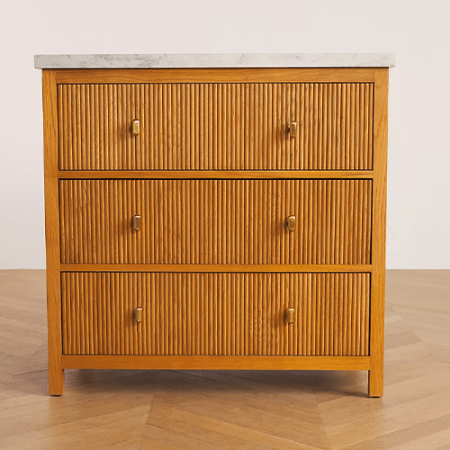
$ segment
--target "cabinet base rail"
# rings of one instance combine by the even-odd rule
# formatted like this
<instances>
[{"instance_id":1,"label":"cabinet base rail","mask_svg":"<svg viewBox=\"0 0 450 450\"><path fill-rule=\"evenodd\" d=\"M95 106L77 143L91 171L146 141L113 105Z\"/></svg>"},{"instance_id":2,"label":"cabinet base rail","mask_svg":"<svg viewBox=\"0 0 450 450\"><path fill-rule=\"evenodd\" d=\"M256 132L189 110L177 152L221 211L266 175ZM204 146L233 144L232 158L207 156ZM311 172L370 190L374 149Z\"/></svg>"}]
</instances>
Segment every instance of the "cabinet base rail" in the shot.
<instances>
[{"instance_id":1,"label":"cabinet base rail","mask_svg":"<svg viewBox=\"0 0 450 450\"><path fill-rule=\"evenodd\" d=\"M209 370L370 370L370 357L334 356L329 357L325 356L139 356L117 355L62 355L61 363L63 369L155 369L162 370L166 369Z\"/></svg>"}]
</instances>

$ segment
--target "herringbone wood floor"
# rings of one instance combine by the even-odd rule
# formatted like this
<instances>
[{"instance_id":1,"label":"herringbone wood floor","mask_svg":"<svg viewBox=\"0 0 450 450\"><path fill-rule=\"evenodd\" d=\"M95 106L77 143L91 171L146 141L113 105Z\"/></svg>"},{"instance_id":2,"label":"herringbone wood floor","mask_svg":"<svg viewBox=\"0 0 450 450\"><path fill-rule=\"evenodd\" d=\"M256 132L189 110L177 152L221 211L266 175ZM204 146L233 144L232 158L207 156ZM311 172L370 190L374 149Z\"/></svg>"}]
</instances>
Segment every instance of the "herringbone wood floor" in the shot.
<instances>
[{"instance_id":1,"label":"herringbone wood floor","mask_svg":"<svg viewBox=\"0 0 450 450\"><path fill-rule=\"evenodd\" d=\"M251 449L257 450L280 449L411 450L450 450L450 271L389 271L387 276L386 319L385 396L379 399L367 398L367 372L137 371L66 370L66 393L61 397L49 397L47 391L45 271L0 271L0 448L5 449L176 449Z\"/></svg>"}]
</instances>

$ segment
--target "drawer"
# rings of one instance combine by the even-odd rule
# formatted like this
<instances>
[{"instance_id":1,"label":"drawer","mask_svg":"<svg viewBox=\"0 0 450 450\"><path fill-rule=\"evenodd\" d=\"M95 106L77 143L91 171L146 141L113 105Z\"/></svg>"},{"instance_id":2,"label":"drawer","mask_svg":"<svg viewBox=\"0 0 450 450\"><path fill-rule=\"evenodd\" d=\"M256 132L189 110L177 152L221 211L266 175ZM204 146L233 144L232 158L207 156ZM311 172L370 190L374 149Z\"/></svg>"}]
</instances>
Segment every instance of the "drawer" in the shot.
<instances>
[{"instance_id":1,"label":"drawer","mask_svg":"<svg viewBox=\"0 0 450 450\"><path fill-rule=\"evenodd\" d=\"M158 264L371 264L372 180L60 180L61 263ZM295 216L295 229L291 232L285 224L289 216ZM141 217L140 231L133 230L133 218L136 214Z\"/></svg>"},{"instance_id":2,"label":"drawer","mask_svg":"<svg viewBox=\"0 0 450 450\"><path fill-rule=\"evenodd\" d=\"M62 313L63 353L70 355L266 355L369 356L370 274L364 273L62 273ZM142 307L142 321L138 324L134 319L134 309ZM294 309L291 325L287 321L287 309Z\"/></svg>"},{"instance_id":3,"label":"drawer","mask_svg":"<svg viewBox=\"0 0 450 450\"><path fill-rule=\"evenodd\" d=\"M373 132L373 83L182 83L174 84L58 84L58 115L59 167L63 170L372 170ZM139 119L141 131L136 137L132 132L133 119ZM297 136L291 134L291 122L297 123Z\"/></svg>"}]
</instances>

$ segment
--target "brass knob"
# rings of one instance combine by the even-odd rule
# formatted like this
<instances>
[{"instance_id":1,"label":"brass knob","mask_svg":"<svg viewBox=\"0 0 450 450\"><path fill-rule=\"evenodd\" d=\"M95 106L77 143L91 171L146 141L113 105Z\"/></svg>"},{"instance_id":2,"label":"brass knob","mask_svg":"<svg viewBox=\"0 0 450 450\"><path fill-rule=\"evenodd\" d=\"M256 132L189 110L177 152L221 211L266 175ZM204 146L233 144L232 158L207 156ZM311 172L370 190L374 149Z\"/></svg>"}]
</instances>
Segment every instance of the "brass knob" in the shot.
<instances>
[{"instance_id":1,"label":"brass knob","mask_svg":"<svg viewBox=\"0 0 450 450\"><path fill-rule=\"evenodd\" d=\"M135 136L140 134L140 121L138 119L134 119L132 123L132 132Z\"/></svg>"},{"instance_id":2,"label":"brass knob","mask_svg":"<svg viewBox=\"0 0 450 450\"><path fill-rule=\"evenodd\" d=\"M135 308L133 312L133 318L136 323L141 323L142 321L143 313L143 309L140 307L136 308Z\"/></svg>"},{"instance_id":3,"label":"brass knob","mask_svg":"<svg viewBox=\"0 0 450 450\"><path fill-rule=\"evenodd\" d=\"M288 216L286 220L286 225L289 232L291 232L295 231L296 221L296 220L295 216Z\"/></svg>"},{"instance_id":4,"label":"brass knob","mask_svg":"<svg viewBox=\"0 0 450 450\"><path fill-rule=\"evenodd\" d=\"M286 310L286 320L288 324L293 324L294 322L295 312L294 308L290 308Z\"/></svg>"},{"instance_id":5,"label":"brass knob","mask_svg":"<svg viewBox=\"0 0 450 450\"><path fill-rule=\"evenodd\" d=\"M139 215L134 215L133 218L132 222L133 230L135 231L139 231L141 226L141 216Z\"/></svg>"},{"instance_id":6,"label":"brass knob","mask_svg":"<svg viewBox=\"0 0 450 450\"><path fill-rule=\"evenodd\" d=\"M297 135L297 122L291 122L289 130L291 137L296 137Z\"/></svg>"}]
</instances>

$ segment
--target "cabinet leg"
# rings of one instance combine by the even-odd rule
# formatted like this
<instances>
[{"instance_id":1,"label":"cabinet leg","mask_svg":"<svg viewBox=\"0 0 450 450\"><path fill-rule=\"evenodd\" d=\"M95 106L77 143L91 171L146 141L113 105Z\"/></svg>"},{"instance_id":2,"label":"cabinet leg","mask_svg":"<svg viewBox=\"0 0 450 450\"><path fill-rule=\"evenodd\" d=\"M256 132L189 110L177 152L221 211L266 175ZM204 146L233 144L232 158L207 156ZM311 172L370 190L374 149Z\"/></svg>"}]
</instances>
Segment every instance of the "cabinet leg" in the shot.
<instances>
[{"instance_id":1,"label":"cabinet leg","mask_svg":"<svg viewBox=\"0 0 450 450\"><path fill-rule=\"evenodd\" d=\"M49 391L50 395L55 396L59 396L63 394L65 385L64 376L64 369L57 367L49 367Z\"/></svg>"},{"instance_id":2,"label":"cabinet leg","mask_svg":"<svg viewBox=\"0 0 450 450\"><path fill-rule=\"evenodd\" d=\"M383 368L373 368L368 371L368 391L369 397L383 397Z\"/></svg>"}]
</instances>

